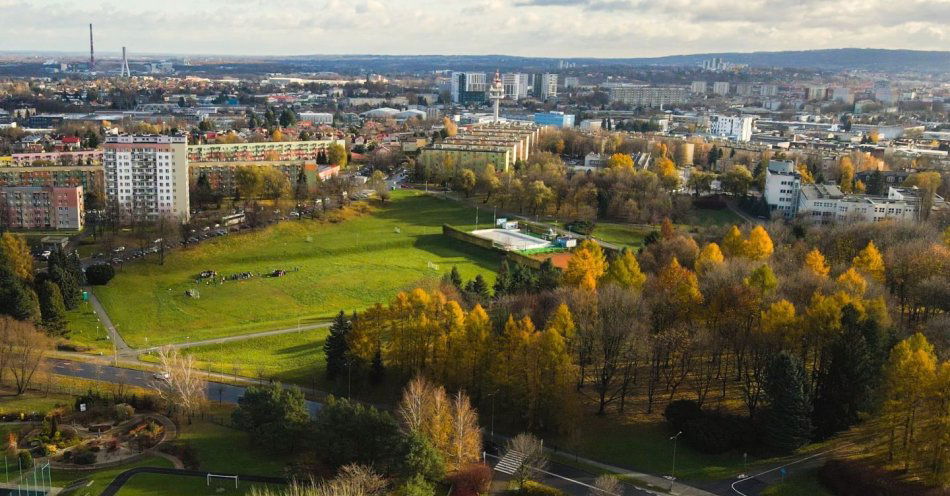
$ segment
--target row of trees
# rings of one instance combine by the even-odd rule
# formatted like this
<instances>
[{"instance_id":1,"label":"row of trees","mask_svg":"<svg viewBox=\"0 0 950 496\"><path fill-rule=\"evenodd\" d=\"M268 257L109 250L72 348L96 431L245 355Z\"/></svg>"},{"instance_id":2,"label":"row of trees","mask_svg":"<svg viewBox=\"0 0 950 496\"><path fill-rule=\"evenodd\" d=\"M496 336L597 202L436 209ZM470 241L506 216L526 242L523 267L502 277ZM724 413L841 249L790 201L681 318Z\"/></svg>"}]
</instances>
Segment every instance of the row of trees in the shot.
<instances>
[{"instance_id":1,"label":"row of trees","mask_svg":"<svg viewBox=\"0 0 950 496\"><path fill-rule=\"evenodd\" d=\"M314 419L310 419L302 394L297 389L285 389L278 384L249 388L239 402L239 408L233 412L233 422L270 450L298 453L310 446L319 446L314 454L320 461L335 469L340 468L343 477L355 466L371 466L379 473L378 481L386 487L393 482L400 486L399 493L420 496L433 495L435 485L450 476L473 471L481 456L481 435L477 414L464 393L458 392L450 395L441 387L418 377L408 383L395 415L351 400L329 397Z\"/></svg>"}]
</instances>

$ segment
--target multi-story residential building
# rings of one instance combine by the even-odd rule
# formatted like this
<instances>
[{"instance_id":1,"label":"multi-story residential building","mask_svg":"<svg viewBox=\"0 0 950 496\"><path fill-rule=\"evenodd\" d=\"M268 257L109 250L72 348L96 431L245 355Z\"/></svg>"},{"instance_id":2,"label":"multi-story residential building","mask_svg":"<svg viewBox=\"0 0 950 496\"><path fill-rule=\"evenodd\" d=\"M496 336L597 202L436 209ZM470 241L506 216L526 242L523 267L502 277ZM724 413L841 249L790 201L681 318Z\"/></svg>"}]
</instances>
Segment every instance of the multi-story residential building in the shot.
<instances>
[{"instance_id":1,"label":"multi-story residential building","mask_svg":"<svg viewBox=\"0 0 950 496\"><path fill-rule=\"evenodd\" d=\"M105 137L103 163L105 172L106 194L109 202L117 207L120 215L142 216L151 219L166 216L174 217L186 222L189 218L189 172L187 138L183 136L143 135L122 135Z\"/></svg>"},{"instance_id":2,"label":"multi-story residential building","mask_svg":"<svg viewBox=\"0 0 950 496\"><path fill-rule=\"evenodd\" d=\"M485 73L479 72L453 72L451 76L451 92L452 102L460 105L477 104L485 103L487 99L487 93L489 82Z\"/></svg>"},{"instance_id":3,"label":"multi-story residential building","mask_svg":"<svg viewBox=\"0 0 950 496\"><path fill-rule=\"evenodd\" d=\"M771 84L764 84L759 87L759 95L765 97L772 97L777 96L778 92L778 86Z\"/></svg>"},{"instance_id":4,"label":"multi-story residential building","mask_svg":"<svg viewBox=\"0 0 950 496\"><path fill-rule=\"evenodd\" d=\"M574 128L575 115L562 112L553 112L540 112L534 114L534 123L540 126L552 126L562 128Z\"/></svg>"},{"instance_id":5,"label":"multi-story residential building","mask_svg":"<svg viewBox=\"0 0 950 496\"><path fill-rule=\"evenodd\" d=\"M441 165L449 156L456 167L475 168L491 164L499 172L507 171L513 163L512 151L510 147L498 145L454 144L439 143L427 147L420 152L419 161L425 168Z\"/></svg>"},{"instance_id":6,"label":"multi-story residential building","mask_svg":"<svg viewBox=\"0 0 950 496\"><path fill-rule=\"evenodd\" d=\"M730 93L731 85L728 81L718 81L714 82L712 90L714 94L721 95L727 95Z\"/></svg>"},{"instance_id":7,"label":"multi-story residential building","mask_svg":"<svg viewBox=\"0 0 950 496\"><path fill-rule=\"evenodd\" d=\"M706 81L692 81L690 89L691 93L698 94L705 94L707 91L707 86L708 86Z\"/></svg>"},{"instance_id":8,"label":"multi-story residential building","mask_svg":"<svg viewBox=\"0 0 950 496\"><path fill-rule=\"evenodd\" d=\"M13 165L21 167L39 165L41 165L36 162L45 163L49 165L98 165L102 163L103 150L82 150L77 151L18 153L12 154L12 159Z\"/></svg>"},{"instance_id":9,"label":"multi-story residential building","mask_svg":"<svg viewBox=\"0 0 950 496\"><path fill-rule=\"evenodd\" d=\"M810 85L805 88L806 92L806 100L811 101L818 101L825 100L827 97L828 87L823 85Z\"/></svg>"},{"instance_id":10,"label":"multi-story residential building","mask_svg":"<svg viewBox=\"0 0 950 496\"><path fill-rule=\"evenodd\" d=\"M519 100L525 98L529 95L528 91L529 87L529 77L527 74L517 73L507 73L502 75L502 83L504 91L504 97L513 100Z\"/></svg>"},{"instance_id":11,"label":"multi-story residential building","mask_svg":"<svg viewBox=\"0 0 950 496\"><path fill-rule=\"evenodd\" d=\"M575 88L580 86L580 78L573 76L568 76L564 78L564 88L569 89Z\"/></svg>"},{"instance_id":12,"label":"multi-story residential building","mask_svg":"<svg viewBox=\"0 0 950 496\"><path fill-rule=\"evenodd\" d=\"M43 167L0 167L0 186L69 187L81 186L85 192L97 195L100 199L104 199L104 191L103 170L101 166L47 166Z\"/></svg>"},{"instance_id":13,"label":"multi-story residential building","mask_svg":"<svg viewBox=\"0 0 950 496\"><path fill-rule=\"evenodd\" d=\"M558 79L558 75L554 73L537 73L531 75L531 96L544 100L557 97Z\"/></svg>"},{"instance_id":14,"label":"multi-story residential building","mask_svg":"<svg viewBox=\"0 0 950 496\"><path fill-rule=\"evenodd\" d=\"M764 198L769 207L770 211L773 215L780 215L786 218L792 218L798 213L798 204L801 187L801 175L796 171L795 161L771 160L766 169L766 176Z\"/></svg>"},{"instance_id":15,"label":"multi-story residential building","mask_svg":"<svg viewBox=\"0 0 950 496\"><path fill-rule=\"evenodd\" d=\"M738 83L736 86L736 95L741 96L747 97L752 95L754 86L752 83Z\"/></svg>"},{"instance_id":16,"label":"multi-story residential building","mask_svg":"<svg viewBox=\"0 0 950 496\"><path fill-rule=\"evenodd\" d=\"M895 99L894 93L889 81L877 81L874 85L874 99L881 103L888 104L894 103Z\"/></svg>"},{"instance_id":17,"label":"multi-story residential building","mask_svg":"<svg viewBox=\"0 0 950 496\"><path fill-rule=\"evenodd\" d=\"M831 99L847 104L854 104L854 96L848 87L835 87L832 91Z\"/></svg>"},{"instance_id":18,"label":"multi-story residential building","mask_svg":"<svg viewBox=\"0 0 950 496\"><path fill-rule=\"evenodd\" d=\"M309 122L314 125L333 125L333 114L322 112L301 112L299 115L299 121Z\"/></svg>"},{"instance_id":19,"label":"multi-story residential building","mask_svg":"<svg viewBox=\"0 0 950 496\"><path fill-rule=\"evenodd\" d=\"M674 104L682 104L688 102L688 90L684 87L661 87L621 84L610 87L610 101L623 103L635 106L654 107L659 107Z\"/></svg>"},{"instance_id":20,"label":"multi-story residential building","mask_svg":"<svg viewBox=\"0 0 950 496\"><path fill-rule=\"evenodd\" d=\"M0 187L0 226L15 229L45 230L49 229L82 230L84 223L83 187L20 186L18 187Z\"/></svg>"},{"instance_id":21,"label":"multi-story residential building","mask_svg":"<svg viewBox=\"0 0 950 496\"><path fill-rule=\"evenodd\" d=\"M187 147L188 162L262 161L316 160L319 153L334 144L343 144L343 140L313 140L311 141L294 141L218 144L191 145Z\"/></svg>"},{"instance_id":22,"label":"multi-story residential building","mask_svg":"<svg viewBox=\"0 0 950 496\"><path fill-rule=\"evenodd\" d=\"M752 135L753 116L728 116L715 114L710 116L709 133L714 136L725 137L735 141L746 142L750 140Z\"/></svg>"}]
</instances>

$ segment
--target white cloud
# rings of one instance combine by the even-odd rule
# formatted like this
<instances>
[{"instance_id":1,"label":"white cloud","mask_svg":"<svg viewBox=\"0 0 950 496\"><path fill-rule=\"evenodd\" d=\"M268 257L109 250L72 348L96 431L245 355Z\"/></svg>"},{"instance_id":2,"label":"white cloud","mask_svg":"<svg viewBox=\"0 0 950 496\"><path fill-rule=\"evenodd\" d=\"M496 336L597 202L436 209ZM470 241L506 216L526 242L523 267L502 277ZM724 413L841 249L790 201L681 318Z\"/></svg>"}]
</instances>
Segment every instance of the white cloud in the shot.
<instances>
[{"instance_id":1,"label":"white cloud","mask_svg":"<svg viewBox=\"0 0 950 496\"><path fill-rule=\"evenodd\" d=\"M95 23L97 50L117 52L125 44L134 53L299 54L503 54L539 56L631 57L718 51L778 50L844 47L904 48L950 50L950 0L437 0L203 0L124 1L0 0L1 50L86 50L86 23Z\"/></svg>"}]
</instances>

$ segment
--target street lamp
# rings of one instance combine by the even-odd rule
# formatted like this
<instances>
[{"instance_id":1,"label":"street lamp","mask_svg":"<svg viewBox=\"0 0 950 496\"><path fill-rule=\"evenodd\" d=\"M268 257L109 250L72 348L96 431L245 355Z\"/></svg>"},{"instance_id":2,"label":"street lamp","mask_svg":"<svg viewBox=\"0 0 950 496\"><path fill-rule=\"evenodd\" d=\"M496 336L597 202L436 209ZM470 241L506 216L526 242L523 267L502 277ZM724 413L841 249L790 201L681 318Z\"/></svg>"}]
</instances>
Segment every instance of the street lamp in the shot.
<instances>
[{"instance_id":1,"label":"street lamp","mask_svg":"<svg viewBox=\"0 0 950 496\"><path fill-rule=\"evenodd\" d=\"M680 436L684 432L679 431L678 433L670 438L674 442L673 451L673 459L671 477L671 489L672 487L672 483L675 479L675 473L677 445L677 441Z\"/></svg>"}]
</instances>

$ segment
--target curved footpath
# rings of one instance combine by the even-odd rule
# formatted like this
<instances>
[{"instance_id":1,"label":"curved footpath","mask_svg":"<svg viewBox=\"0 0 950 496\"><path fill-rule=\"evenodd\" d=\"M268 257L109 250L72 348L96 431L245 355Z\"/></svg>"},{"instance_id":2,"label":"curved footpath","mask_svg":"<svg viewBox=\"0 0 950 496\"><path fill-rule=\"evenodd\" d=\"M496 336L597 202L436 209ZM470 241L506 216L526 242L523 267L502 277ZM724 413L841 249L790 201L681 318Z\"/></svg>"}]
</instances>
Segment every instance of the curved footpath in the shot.
<instances>
[{"instance_id":1,"label":"curved footpath","mask_svg":"<svg viewBox=\"0 0 950 496\"><path fill-rule=\"evenodd\" d=\"M117 476L100 494L100 496L113 496L134 476L140 474L157 474L164 475L198 477L205 478L208 474L213 472L168 468L144 467L139 467L124 471ZM272 484L287 484L286 478L253 475L237 474L220 474L218 475L238 476L238 480L252 482Z\"/></svg>"}]
</instances>

